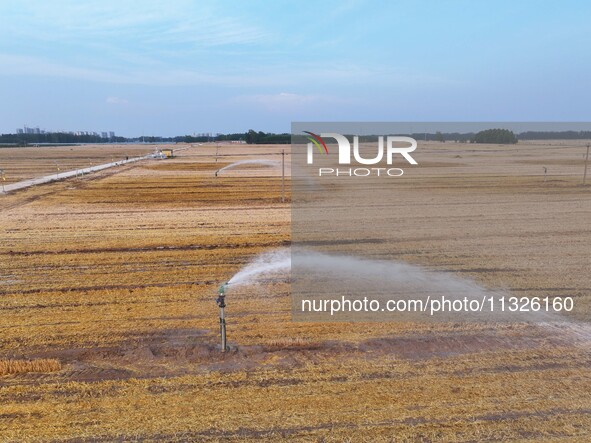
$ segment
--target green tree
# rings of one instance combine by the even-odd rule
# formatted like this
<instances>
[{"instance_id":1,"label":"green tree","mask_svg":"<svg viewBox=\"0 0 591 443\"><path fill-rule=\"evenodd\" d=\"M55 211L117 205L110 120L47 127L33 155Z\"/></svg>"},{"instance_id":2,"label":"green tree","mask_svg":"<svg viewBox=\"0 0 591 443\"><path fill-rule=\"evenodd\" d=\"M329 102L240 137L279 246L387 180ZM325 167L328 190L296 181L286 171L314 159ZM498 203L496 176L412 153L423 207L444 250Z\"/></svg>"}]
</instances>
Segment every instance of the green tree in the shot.
<instances>
[{"instance_id":1,"label":"green tree","mask_svg":"<svg viewBox=\"0 0 591 443\"><path fill-rule=\"evenodd\" d=\"M504 144L515 144L518 142L517 138L513 132L509 130L505 129L495 128L497 129L490 129L478 132L474 137L473 142L476 143Z\"/></svg>"},{"instance_id":2,"label":"green tree","mask_svg":"<svg viewBox=\"0 0 591 443\"><path fill-rule=\"evenodd\" d=\"M253 144L257 143L258 137L258 136L257 132L251 129L245 134L245 140L247 144Z\"/></svg>"}]
</instances>

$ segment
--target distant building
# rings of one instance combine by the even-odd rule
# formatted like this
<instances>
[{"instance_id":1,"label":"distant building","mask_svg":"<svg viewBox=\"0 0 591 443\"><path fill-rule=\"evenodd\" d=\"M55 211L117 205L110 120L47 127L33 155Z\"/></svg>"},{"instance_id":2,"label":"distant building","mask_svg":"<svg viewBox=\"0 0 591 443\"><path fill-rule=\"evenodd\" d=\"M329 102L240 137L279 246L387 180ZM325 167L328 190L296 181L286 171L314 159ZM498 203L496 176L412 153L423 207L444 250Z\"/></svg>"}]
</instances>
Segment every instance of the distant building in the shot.
<instances>
[{"instance_id":1,"label":"distant building","mask_svg":"<svg viewBox=\"0 0 591 443\"><path fill-rule=\"evenodd\" d=\"M102 131L104 132L88 131L62 131L64 130L56 131L48 131L41 129L38 126L33 128L26 125L22 129L17 127L16 132L18 134L48 134L56 132L69 134L79 136L88 136L101 137L105 139L110 138L114 138L116 133L110 132Z\"/></svg>"}]
</instances>

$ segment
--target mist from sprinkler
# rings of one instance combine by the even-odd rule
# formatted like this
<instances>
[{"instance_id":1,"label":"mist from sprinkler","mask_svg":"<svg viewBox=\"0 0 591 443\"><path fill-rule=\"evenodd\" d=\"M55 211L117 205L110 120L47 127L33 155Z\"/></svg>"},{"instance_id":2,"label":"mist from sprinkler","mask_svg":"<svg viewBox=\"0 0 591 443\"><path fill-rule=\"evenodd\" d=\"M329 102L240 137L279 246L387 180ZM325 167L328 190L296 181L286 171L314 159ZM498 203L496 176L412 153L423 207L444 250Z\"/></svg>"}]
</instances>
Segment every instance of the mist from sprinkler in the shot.
<instances>
[{"instance_id":1,"label":"mist from sprinkler","mask_svg":"<svg viewBox=\"0 0 591 443\"><path fill-rule=\"evenodd\" d=\"M224 286L225 291L229 284L233 287L253 285L263 283L267 278L279 276L287 282L291 279L330 282L327 289L329 293L337 294L362 293L372 293L376 297L390 297L394 294L413 294L419 299L426 303L427 298L442 297L453 302L479 300L493 296L497 301L499 297L510 295L504 291L484 288L474 281L453 275L439 273L414 265L398 261L369 259L350 255L330 254L306 248L281 248L262 253L236 273ZM529 321L542 322L565 321L559 316L544 312L531 312L526 314L501 312L494 308L495 318L491 320ZM475 314L475 319L481 319L494 312L482 310L481 314ZM296 274L292 275L292 260L295 260ZM265 296L258 290L257 297Z\"/></svg>"}]
</instances>

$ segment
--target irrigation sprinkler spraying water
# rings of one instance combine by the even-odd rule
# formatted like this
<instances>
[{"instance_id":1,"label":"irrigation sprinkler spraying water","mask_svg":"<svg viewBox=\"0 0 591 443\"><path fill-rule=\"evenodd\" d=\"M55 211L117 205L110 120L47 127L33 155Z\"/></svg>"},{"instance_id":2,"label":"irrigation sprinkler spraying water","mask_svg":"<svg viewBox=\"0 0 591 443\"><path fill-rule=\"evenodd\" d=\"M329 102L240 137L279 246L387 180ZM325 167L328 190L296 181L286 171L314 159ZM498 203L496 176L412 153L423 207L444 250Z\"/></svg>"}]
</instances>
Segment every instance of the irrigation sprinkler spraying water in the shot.
<instances>
[{"instance_id":1,"label":"irrigation sprinkler spraying water","mask_svg":"<svg viewBox=\"0 0 591 443\"><path fill-rule=\"evenodd\" d=\"M228 170L240 167L246 165L254 165L270 167L278 168L281 167L281 162L274 160L256 159L251 160L246 160L238 161L226 166L219 169L215 171L214 176L217 177L221 173Z\"/></svg>"},{"instance_id":2,"label":"irrigation sprinkler spraying water","mask_svg":"<svg viewBox=\"0 0 591 443\"><path fill-rule=\"evenodd\" d=\"M221 352L225 352L229 351L229 346L227 346L226 333L226 326L224 309L226 305L225 302L225 292L228 281L219 287L218 294L218 298L215 300L220 309L220 318L219 316L220 323L221 345Z\"/></svg>"}]
</instances>

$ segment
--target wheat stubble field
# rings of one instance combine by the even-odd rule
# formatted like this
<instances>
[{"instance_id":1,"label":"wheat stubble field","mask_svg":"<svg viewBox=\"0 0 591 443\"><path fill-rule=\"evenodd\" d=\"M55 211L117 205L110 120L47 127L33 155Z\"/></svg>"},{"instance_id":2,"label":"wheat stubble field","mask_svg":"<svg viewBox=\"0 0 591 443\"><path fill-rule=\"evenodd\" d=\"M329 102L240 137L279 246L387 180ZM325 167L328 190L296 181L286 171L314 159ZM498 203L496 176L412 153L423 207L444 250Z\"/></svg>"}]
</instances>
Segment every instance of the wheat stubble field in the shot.
<instances>
[{"instance_id":1,"label":"wheat stubble field","mask_svg":"<svg viewBox=\"0 0 591 443\"><path fill-rule=\"evenodd\" d=\"M217 288L259 253L290 245L290 205L280 199L280 174L277 168L245 166L214 178L214 171L234 161L251 158L280 159L280 146L222 146L216 162L214 145L190 147L171 160L151 160L0 197L0 377L0 441L319 441L587 441L591 440L591 341L588 328L579 324L591 310L589 255L591 247L591 187L581 187L583 147L571 142L543 142L507 146L419 144L418 167L399 180L396 250L377 246L382 258L386 256L476 281L483 286L526 296L573 296L578 307L567 323L485 325L377 323L290 323L289 284L283 279L269 279L254 287L240 287L228 295L228 335L233 351L223 356L218 350ZM549 168L544 182L543 167Z\"/></svg>"},{"instance_id":2,"label":"wheat stubble field","mask_svg":"<svg viewBox=\"0 0 591 443\"><path fill-rule=\"evenodd\" d=\"M6 184L43 176L57 174L67 171L86 168L98 165L122 160L127 157L131 158L142 156L154 152L154 145L109 145L68 146L0 148L0 166L5 172L4 176Z\"/></svg>"}]
</instances>

